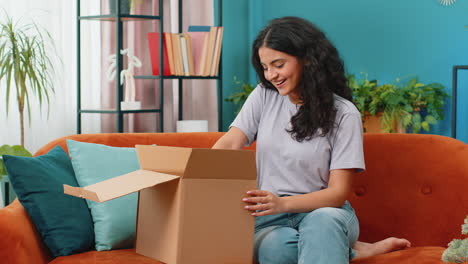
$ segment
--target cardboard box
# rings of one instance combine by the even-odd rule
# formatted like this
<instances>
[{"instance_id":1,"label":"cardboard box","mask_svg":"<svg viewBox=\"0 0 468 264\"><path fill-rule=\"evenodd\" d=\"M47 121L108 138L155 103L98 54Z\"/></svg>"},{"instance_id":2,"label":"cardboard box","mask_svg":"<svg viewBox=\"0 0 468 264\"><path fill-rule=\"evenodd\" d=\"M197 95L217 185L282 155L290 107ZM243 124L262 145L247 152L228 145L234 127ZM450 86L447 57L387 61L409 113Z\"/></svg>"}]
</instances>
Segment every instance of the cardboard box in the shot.
<instances>
[{"instance_id":1,"label":"cardboard box","mask_svg":"<svg viewBox=\"0 0 468 264\"><path fill-rule=\"evenodd\" d=\"M245 264L252 263L254 227L254 218L244 207L242 200L247 190L256 188L256 168L254 151L244 150L221 150L137 145L136 149L141 169L137 171L82 188L64 185L64 193L98 202L103 202L135 192L139 191L137 226L136 252L169 264Z\"/></svg>"}]
</instances>

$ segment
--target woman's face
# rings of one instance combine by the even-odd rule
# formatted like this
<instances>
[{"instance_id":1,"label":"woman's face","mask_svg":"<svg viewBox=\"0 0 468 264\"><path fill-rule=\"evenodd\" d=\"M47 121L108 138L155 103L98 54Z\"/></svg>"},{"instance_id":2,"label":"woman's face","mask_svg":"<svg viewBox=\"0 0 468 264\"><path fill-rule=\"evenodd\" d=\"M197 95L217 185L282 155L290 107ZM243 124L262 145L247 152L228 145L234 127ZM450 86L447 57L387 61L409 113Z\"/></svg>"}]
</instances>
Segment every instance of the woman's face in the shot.
<instances>
[{"instance_id":1,"label":"woman's face","mask_svg":"<svg viewBox=\"0 0 468 264\"><path fill-rule=\"evenodd\" d=\"M303 65L297 58L286 53L266 47L261 47L258 52L260 58L260 62L263 68L265 78L274 85L281 95L288 95L293 103L298 103L299 95L298 86L302 77Z\"/></svg>"}]
</instances>

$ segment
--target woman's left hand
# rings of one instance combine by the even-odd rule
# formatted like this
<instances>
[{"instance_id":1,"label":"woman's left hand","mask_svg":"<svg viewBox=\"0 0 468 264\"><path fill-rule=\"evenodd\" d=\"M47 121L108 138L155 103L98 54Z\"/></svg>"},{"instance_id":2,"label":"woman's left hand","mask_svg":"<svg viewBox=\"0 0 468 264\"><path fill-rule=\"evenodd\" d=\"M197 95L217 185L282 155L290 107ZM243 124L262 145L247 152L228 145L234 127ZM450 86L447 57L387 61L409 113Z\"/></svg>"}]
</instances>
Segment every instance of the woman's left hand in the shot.
<instances>
[{"instance_id":1,"label":"woman's left hand","mask_svg":"<svg viewBox=\"0 0 468 264\"><path fill-rule=\"evenodd\" d=\"M260 190L251 190L247 192L248 197L243 198L243 200L246 204L245 209L253 212L252 215L255 216L260 216L276 214L282 213L286 212L286 208L285 203L283 199L268 191Z\"/></svg>"}]
</instances>

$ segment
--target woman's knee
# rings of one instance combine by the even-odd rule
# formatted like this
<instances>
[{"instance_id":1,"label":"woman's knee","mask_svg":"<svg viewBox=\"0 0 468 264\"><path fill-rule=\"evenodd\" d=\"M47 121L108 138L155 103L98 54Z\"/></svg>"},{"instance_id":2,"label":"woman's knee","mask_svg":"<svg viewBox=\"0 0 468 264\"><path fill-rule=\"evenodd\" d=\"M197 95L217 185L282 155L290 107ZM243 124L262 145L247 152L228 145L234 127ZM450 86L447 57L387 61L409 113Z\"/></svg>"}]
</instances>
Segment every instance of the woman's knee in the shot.
<instances>
[{"instance_id":1,"label":"woman's knee","mask_svg":"<svg viewBox=\"0 0 468 264\"><path fill-rule=\"evenodd\" d=\"M313 211L309 213L305 216L301 222L301 226L305 226L313 228L320 230L324 230L328 227L334 228L337 227L346 227L353 217L352 213L340 208L328 207L323 207L325 208L320 208Z\"/></svg>"},{"instance_id":2,"label":"woman's knee","mask_svg":"<svg viewBox=\"0 0 468 264\"><path fill-rule=\"evenodd\" d=\"M254 256L256 261L261 264L293 264L297 263L297 250L298 233L295 229L287 227L276 227L272 226L258 231L255 235L255 243Z\"/></svg>"}]
</instances>

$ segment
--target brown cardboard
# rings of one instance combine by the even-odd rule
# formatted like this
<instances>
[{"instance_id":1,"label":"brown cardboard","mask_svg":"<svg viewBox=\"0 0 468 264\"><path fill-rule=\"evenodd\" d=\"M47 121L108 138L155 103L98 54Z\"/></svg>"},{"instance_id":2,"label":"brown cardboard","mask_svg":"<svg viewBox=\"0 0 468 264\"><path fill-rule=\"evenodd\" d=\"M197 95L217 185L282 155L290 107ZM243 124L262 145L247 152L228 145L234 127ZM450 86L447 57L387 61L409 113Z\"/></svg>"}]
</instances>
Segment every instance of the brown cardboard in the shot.
<instances>
[{"instance_id":1,"label":"brown cardboard","mask_svg":"<svg viewBox=\"0 0 468 264\"><path fill-rule=\"evenodd\" d=\"M220 150L154 146L137 146L136 148L141 169L137 171L82 188L64 186L64 193L100 202L116 198L136 191L140 192L139 197L137 227L136 252L169 264L239 264L252 263L254 219L245 209L242 200L247 190L256 188L255 152L240 150Z\"/></svg>"}]
</instances>

